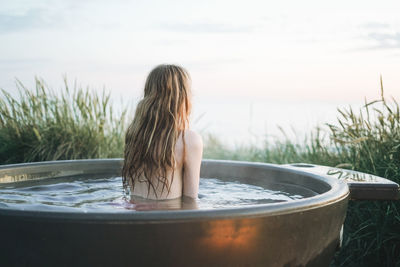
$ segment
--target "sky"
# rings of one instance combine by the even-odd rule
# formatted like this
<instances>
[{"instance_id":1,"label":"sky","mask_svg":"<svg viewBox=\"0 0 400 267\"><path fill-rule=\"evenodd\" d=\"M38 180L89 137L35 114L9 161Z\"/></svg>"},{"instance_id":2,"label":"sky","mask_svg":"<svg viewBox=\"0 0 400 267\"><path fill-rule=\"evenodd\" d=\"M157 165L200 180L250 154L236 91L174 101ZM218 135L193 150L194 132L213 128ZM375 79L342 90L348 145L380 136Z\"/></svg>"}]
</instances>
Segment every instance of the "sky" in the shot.
<instances>
[{"instance_id":1,"label":"sky","mask_svg":"<svg viewBox=\"0 0 400 267\"><path fill-rule=\"evenodd\" d=\"M162 63L181 64L191 72L195 94L202 96L223 96L228 94L241 97L291 98L310 100L325 100L350 101L379 94L379 74L383 75L386 92L400 98L400 34L400 1L194 1L3 1L0 6L0 87L7 90L13 90L16 77L27 84L32 83L35 74L56 88L61 84L63 75L82 84L100 88L104 86L117 95L140 95L146 75L156 65Z\"/></svg>"},{"instance_id":2,"label":"sky","mask_svg":"<svg viewBox=\"0 0 400 267\"><path fill-rule=\"evenodd\" d=\"M75 80L84 87L109 90L114 98L134 99L141 96L146 76L153 67L162 63L180 64L191 73L194 96L200 99L244 99L251 102L255 100L337 104L360 102L379 97L379 78L382 74L386 95L400 99L400 1L348 1L256 1L252 0L240 1L138 1L63 1L57 0L15 1L1 0L0 9L0 87L13 94L16 78L28 86L33 86L35 76L43 78L50 87L61 89L64 75L71 82Z\"/></svg>"}]
</instances>

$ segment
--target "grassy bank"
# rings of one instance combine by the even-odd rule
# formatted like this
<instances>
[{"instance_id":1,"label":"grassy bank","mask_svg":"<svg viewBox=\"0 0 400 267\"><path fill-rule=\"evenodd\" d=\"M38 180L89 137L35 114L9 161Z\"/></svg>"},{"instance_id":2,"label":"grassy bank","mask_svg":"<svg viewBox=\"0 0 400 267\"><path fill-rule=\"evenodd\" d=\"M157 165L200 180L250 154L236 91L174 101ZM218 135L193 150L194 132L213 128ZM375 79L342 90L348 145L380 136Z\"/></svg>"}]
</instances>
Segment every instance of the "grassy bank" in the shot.
<instances>
[{"instance_id":1,"label":"grassy bank","mask_svg":"<svg viewBox=\"0 0 400 267\"><path fill-rule=\"evenodd\" d=\"M100 95L87 88L78 87L76 83L71 87L65 79L63 91L57 93L52 90L40 79L35 79L36 88L30 91L17 81L18 96L14 97L2 90L0 94L0 164L39 161L88 158L122 157L124 132L126 127L126 109L116 114L113 110L110 101L110 95L104 92Z\"/></svg>"},{"instance_id":2,"label":"grassy bank","mask_svg":"<svg viewBox=\"0 0 400 267\"><path fill-rule=\"evenodd\" d=\"M124 132L127 125L127 109L122 107L122 112L114 112L110 103L110 95L104 93L100 95L88 89L79 87L75 84L71 87L66 80L64 91L55 93L40 80L36 78L36 89L29 90L17 82L19 96L14 98L5 91L0 91L0 164L52 160L90 158L122 157ZM212 135L205 136L204 158L243 160L276 163L288 163L301 162L348 168L388 178L398 183L400 182L400 105L393 99L388 100L383 97L383 89L379 100L366 103L362 109L355 111L350 108L338 111L338 120L313 131L302 143L294 143L289 140L272 142L266 142L260 146L246 145L231 150ZM345 225L343 248L335 257L333 266L400 266L400 202L383 202L361 201L350 203Z\"/></svg>"}]
</instances>

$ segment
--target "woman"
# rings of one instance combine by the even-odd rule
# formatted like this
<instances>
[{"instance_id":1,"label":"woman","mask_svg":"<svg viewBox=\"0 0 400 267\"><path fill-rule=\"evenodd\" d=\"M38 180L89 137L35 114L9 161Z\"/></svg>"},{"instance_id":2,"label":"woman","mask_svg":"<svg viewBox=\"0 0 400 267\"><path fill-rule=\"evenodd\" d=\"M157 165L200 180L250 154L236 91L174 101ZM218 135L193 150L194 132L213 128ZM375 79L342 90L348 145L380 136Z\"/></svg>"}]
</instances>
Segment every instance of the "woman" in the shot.
<instances>
[{"instance_id":1,"label":"woman","mask_svg":"<svg viewBox=\"0 0 400 267\"><path fill-rule=\"evenodd\" d=\"M138 103L133 121L127 131L125 140L124 163L122 171L123 183L125 188L130 188L132 196L137 196L148 199L164 200L185 197L196 199L198 195L200 168L203 148L202 139L197 133L189 129L189 117L191 110L191 99L190 76L184 68L174 65L159 65L151 71L146 80L143 99Z\"/></svg>"}]
</instances>

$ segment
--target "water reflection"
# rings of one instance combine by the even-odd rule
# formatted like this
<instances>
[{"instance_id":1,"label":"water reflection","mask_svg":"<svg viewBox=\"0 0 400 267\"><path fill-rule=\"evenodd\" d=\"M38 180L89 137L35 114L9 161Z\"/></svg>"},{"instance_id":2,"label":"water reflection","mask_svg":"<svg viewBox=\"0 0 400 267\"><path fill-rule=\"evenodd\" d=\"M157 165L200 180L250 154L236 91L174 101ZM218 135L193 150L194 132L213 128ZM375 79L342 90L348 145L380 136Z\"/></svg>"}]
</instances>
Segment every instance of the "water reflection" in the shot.
<instances>
[{"instance_id":1,"label":"water reflection","mask_svg":"<svg viewBox=\"0 0 400 267\"><path fill-rule=\"evenodd\" d=\"M147 199L137 196L131 195L130 200L123 202L122 207L128 210L144 211L157 210L189 210L198 209L198 205L197 200L186 196L181 197L173 199L163 200L155 200Z\"/></svg>"},{"instance_id":2,"label":"water reflection","mask_svg":"<svg viewBox=\"0 0 400 267\"><path fill-rule=\"evenodd\" d=\"M309 196L307 192L299 191L297 187L293 188L289 186L275 186L271 184L269 188L237 182L225 181L214 178L200 178L199 198L195 200L187 197L167 200L151 200L136 196L130 196L124 193L121 177L95 178L97 177L73 176L38 180L36 179L11 183L0 183L0 203L5 204L9 209L28 210L66 210L76 212L126 212L135 211L168 210L209 209L239 207L289 201Z\"/></svg>"},{"instance_id":3,"label":"water reflection","mask_svg":"<svg viewBox=\"0 0 400 267\"><path fill-rule=\"evenodd\" d=\"M260 229L258 224L254 224L252 220L245 219L239 221L227 220L223 220L207 221L207 226L205 230L205 235L200 241L203 245L209 248L210 253L215 252L220 253L221 250L225 251L229 251L232 253L246 253L254 248L255 240L258 237Z\"/></svg>"}]
</instances>

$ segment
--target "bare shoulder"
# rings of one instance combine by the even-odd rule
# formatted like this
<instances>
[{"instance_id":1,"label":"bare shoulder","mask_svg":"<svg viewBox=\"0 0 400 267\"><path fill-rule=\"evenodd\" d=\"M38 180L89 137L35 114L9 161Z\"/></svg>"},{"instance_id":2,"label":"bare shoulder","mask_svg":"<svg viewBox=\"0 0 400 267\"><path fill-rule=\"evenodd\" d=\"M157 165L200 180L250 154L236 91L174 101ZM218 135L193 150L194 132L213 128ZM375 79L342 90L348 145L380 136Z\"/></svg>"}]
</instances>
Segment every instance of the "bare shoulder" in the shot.
<instances>
[{"instance_id":1,"label":"bare shoulder","mask_svg":"<svg viewBox=\"0 0 400 267\"><path fill-rule=\"evenodd\" d=\"M185 130L184 141L185 139L185 145L189 146L188 147L196 149L197 148L201 148L202 150L203 144L202 138L197 132L187 129L189 130Z\"/></svg>"}]
</instances>

